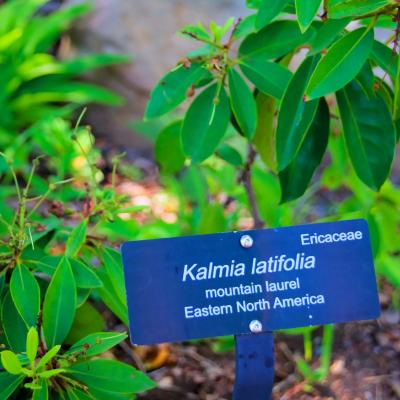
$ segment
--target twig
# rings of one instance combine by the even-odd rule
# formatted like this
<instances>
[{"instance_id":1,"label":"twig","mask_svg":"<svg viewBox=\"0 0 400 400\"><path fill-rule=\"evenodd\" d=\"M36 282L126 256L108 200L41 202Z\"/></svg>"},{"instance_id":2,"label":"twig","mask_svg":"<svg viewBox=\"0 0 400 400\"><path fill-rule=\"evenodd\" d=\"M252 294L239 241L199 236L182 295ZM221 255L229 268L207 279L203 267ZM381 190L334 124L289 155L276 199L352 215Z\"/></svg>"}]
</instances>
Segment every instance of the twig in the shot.
<instances>
[{"instance_id":1,"label":"twig","mask_svg":"<svg viewBox=\"0 0 400 400\"><path fill-rule=\"evenodd\" d=\"M244 185L248 198L250 205L250 210L253 218L254 224L254 228L258 229L264 227L264 221L261 219L256 200L253 186L251 180L251 168L255 160L256 154L257 154L255 150L250 143L247 160L241 175L240 176L238 181Z\"/></svg>"},{"instance_id":2,"label":"twig","mask_svg":"<svg viewBox=\"0 0 400 400\"><path fill-rule=\"evenodd\" d=\"M395 17L396 27L394 35L393 45L393 49L392 50L394 55L396 55L398 52L399 43L400 29L400 7L398 7L397 10L397 12Z\"/></svg>"},{"instance_id":3,"label":"twig","mask_svg":"<svg viewBox=\"0 0 400 400\"><path fill-rule=\"evenodd\" d=\"M234 36L242 20L242 18L238 18L235 24L234 25L228 40L224 47L229 50L232 45L234 38Z\"/></svg>"}]
</instances>

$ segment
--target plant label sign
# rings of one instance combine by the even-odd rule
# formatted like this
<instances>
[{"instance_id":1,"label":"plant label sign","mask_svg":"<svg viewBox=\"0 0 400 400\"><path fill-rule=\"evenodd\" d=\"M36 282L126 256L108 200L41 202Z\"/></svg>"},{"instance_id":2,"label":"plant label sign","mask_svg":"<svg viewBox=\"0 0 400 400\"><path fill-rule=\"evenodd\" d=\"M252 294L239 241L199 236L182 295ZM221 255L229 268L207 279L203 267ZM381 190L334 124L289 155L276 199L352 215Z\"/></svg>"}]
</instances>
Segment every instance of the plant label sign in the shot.
<instances>
[{"instance_id":1,"label":"plant label sign","mask_svg":"<svg viewBox=\"0 0 400 400\"><path fill-rule=\"evenodd\" d=\"M349 321L374 319L379 316L380 310L367 222L363 220L339 221L290 227L140 241L125 243L122 248L132 342L136 344L151 344L227 335L232 335Z\"/></svg>"}]
</instances>

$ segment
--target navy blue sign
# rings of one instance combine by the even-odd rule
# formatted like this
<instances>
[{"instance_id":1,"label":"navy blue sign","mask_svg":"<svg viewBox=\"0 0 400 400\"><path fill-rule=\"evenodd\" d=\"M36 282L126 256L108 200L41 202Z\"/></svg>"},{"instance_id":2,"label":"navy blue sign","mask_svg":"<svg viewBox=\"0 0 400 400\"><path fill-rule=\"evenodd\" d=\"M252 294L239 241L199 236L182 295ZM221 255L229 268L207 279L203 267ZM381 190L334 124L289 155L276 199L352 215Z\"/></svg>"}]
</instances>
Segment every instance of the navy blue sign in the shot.
<instances>
[{"instance_id":1,"label":"navy blue sign","mask_svg":"<svg viewBox=\"0 0 400 400\"><path fill-rule=\"evenodd\" d=\"M150 344L226 335L263 331L377 318L380 312L367 223L363 219L283 228L182 237L125 243L122 248L132 342L136 344Z\"/></svg>"}]
</instances>

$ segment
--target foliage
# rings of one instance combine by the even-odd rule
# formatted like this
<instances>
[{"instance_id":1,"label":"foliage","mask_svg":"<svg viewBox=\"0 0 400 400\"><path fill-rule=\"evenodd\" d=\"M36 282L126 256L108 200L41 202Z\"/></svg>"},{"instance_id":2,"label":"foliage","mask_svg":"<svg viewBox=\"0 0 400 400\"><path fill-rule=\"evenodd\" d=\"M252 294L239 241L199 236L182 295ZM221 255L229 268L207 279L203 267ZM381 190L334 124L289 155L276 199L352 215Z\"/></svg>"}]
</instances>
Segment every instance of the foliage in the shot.
<instances>
[{"instance_id":1,"label":"foliage","mask_svg":"<svg viewBox=\"0 0 400 400\"><path fill-rule=\"evenodd\" d=\"M399 112L400 84L398 47L400 28L400 9L397 2L390 0L248 0L247 5L255 12L242 20L229 19L223 27L212 21L208 28L201 23L184 27L179 33L200 44L197 50L192 51L161 79L152 91L145 115L147 121L157 120L172 112L186 100L191 99L178 112L182 117L163 129L155 140L156 158L164 174L179 172L177 177L193 212L186 218L188 231L206 233L243 228L243 216L252 217L255 227L290 225L307 221L325 221L359 217L368 219L378 274L399 288L399 245L395 239L398 225L399 191L396 180L389 180L399 138ZM298 368L309 381L323 380L328 371L332 344L333 327L326 326L324 332L321 367L314 371L307 363L312 360L312 333L309 329L295 330L305 337L305 359L298 359ZM232 348L232 339L224 338L214 343L217 350ZM381 42L378 27L387 32L388 40Z\"/></svg>"},{"instance_id":2,"label":"foliage","mask_svg":"<svg viewBox=\"0 0 400 400\"><path fill-rule=\"evenodd\" d=\"M0 143L1 149L13 143L13 138L20 130L37 123L43 118L50 115L68 115L77 105L95 102L116 105L121 103L121 98L103 88L78 81L76 78L87 72L100 67L128 61L129 57L112 54L101 54L84 56L68 60L60 60L50 54L62 34L78 18L88 13L91 8L87 2L64 8L50 15L44 16L37 13L46 0L12 0L0 6L0 19L2 23L0 27L0 85L2 89L0 95ZM61 104L69 104L69 107L60 107Z\"/></svg>"},{"instance_id":3,"label":"foliage","mask_svg":"<svg viewBox=\"0 0 400 400\"><path fill-rule=\"evenodd\" d=\"M97 150L84 146L78 141L87 135L91 144L90 132L83 128L68 130L68 124L58 119L53 123L63 125L65 134L63 141L76 151L65 156L69 162L81 157L81 169L85 172L59 168L66 163L62 158L47 166L56 173L50 175L47 190L42 189L43 181L35 174L44 162L36 158L31 169L26 165L17 172L11 159L0 153L7 169L2 175L0 226L0 341L4 350L0 352L0 398L65 399L132 399L138 393L154 387L152 380L131 366L111 358L98 357L128 338L125 332L102 332L106 325L103 315L96 310L103 302L127 325L127 317L121 261L118 253L106 244L101 232L113 221L118 221L120 213L133 212L126 205L125 197L117 194L115 188L115 173L121 157L115 156L112 166L111 186L107 188L99 185L98 178L100 172L95 165ZM50 202L49 214L42 207ZM75 183L71 185L71 176L75 171ZM15 199L18 205L15 211L11 208Z\"/></svg>"}]
</instances>

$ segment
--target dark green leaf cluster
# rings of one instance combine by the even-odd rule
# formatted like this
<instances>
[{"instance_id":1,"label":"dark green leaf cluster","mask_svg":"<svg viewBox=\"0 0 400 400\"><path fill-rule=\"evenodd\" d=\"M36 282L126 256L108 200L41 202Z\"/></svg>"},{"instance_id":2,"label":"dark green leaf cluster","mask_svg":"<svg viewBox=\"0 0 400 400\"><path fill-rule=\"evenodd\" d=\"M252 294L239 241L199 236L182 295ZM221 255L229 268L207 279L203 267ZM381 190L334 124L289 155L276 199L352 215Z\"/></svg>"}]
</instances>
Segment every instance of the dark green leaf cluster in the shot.
<instances>
[{"instance_id":1,"label":"dark green leaf cluster","mask_svg":"<svg viewBox=\"0 0 400 400\"><path fill-rule=\"evenodd\" d=\"M209 31L201 24L184 27L181 33L204 44L199 50L191 53L171 71L161 79L152 92L145 115L147 119L156 118L173 110L189 97L193 98L181 121L175 123L161 132L156 143L156 157L163 169L172 172L180 171L186 159L199 164L214 154L238 167L241 163L229 145L232 129L245 138L250 146L255 147L262 161L279 176L282 202L296 199L304 194L317 168L321 165L329 140L333 118L339 119L343 128L348 153L356 174L370 189L379 190L389 174L395 152L398 120L400 116L398 104L399 90L397 43L399 30L394 28L393 40L387 44L377 40L375 29L381 17L395 17L398 13L396 3L390 0L295 0L261 0L248 3L257 12L235 23L231 18L223 28L211 22ZM378 71L377 67L383 69L384 76Z\"/></svg>"}]
</instances>

